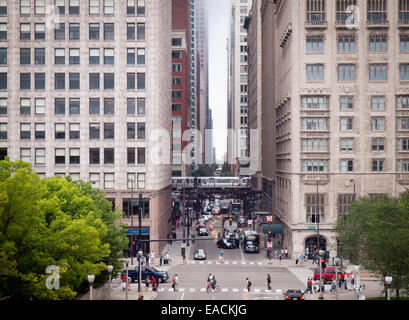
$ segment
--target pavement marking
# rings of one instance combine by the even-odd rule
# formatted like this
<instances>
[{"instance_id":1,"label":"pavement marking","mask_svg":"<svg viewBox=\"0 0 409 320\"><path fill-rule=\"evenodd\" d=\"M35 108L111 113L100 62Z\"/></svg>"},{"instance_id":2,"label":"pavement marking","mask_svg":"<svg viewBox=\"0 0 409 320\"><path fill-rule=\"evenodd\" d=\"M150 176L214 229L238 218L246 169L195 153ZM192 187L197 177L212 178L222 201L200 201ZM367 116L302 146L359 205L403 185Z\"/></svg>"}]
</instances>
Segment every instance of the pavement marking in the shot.
<instances>
[{"instance_id":1,"label":"pavement marking","mask_svg":"<svg viewBox=\"0 0 409 320\"><path fill-rule=\"evenodd\" d=\"M194 288L190 288L190 292L196 292L196 289Z\"/></svg>"},{"instance_id":2,"label":"pavement marking","mask_svg":"<svg viewBox=\"0 0 409 320\"><path fill-rule=\"evenodd\" d=\"M173 288L169 288L168 291L168 292L172 292L173 290Z\"/></svg>"},{"instance_id":3,"label":"pavement marking","mask_svg":"<svg viewBox=\"0 0 409 320\"><path fill-rule=\"evenodd\" d=\"M275 293L282 293L282 291L283 290L279 289L274 290L277 292Z\"/></svg>"},{"instance_id":4,"label":"pavement marking","mask_svg":"<svg viewBox=\"0 0 409 320\"><path fill-rule=\"evenodd\" d=\"M243 261L243 262L240 263L243 265L247 264Z\"/></svg>"},{"instance_id":5,"label":"pavement marking","mask_svg":"<svg viewBox=\"0 0 409 320\"><path fill-rule=\"evenodd\" d=\"M228 264L229 264L229 261L226 261L223 263Z\"/></svg>"},{"instance_id":6,"label":"pavement marking","mask_svg":"<svg viewBox=\"0 0 409 320\"><path fill-rule=\"evenodd\" d=\"M260 291L260 289L254 289L255 294L256 293L259 293Z\"/></svg>"},{"instance_id":7,"label":"pavement marking","mask_svg":"<svg viewBox=\"0 0 409 320\"><path fill-rule=\"evenodd\" d=\"M258 265L262 265L262 263L260 262L258 262Z\"/></svg>"},{"instance_id":8,"label":"pavement marking","mask_svg":"<svg viewBox=\"0 0 409 320\"><path fill-rule=\"evenodd\" d=\"M250 262L250 265L254 265L254 262Z\"/></svg>"},{"instance_id":9,"label":"pavement marking","mask_svg":"<svg viewBox=\"0 0 409 320\"><path fill-rule=\"evenodd\" d=\"M182 288L178 289L178 291L183 292L185 291L185 288Z\"/></svg>"},{"instance_id":10,"label":"pavement marking","mask_svg":"<svg viewBox=\"0 0 409 320\"><path fill-rule=\"evenodd\" d=\"M213 262L212 261L208 261L208 264L213 264Z\"/></svg>"},{"instance_id":11,"label":"pavement marking","mask_svg":"<svg viewBox=\"0 0 409 320\"><path fill-rule=\"evenodd\" d=\"M183 292L180 300L183 300L184 296L184 294Z\"/></svg>"},{"instance_id":12,"label":"pavement marking","mask_svg":"<svg viewBox=\"0 0 409 320\"><path fill-rule=\"evenodd\" d=\"M204 264L204 262L202 261L200 261L199 264Z\"/></svg>"},{"instance_id":13,"label":"pavement marking","mask_svg":"<svg viewBox=\"0 0 409 320\"><path fill-rule=\"evenodd\" d=\"M228 288L222 288L222 292L228 292Z\"/></svg>"},{"instance_id":14,"label":"pavement marking","mask_svg":"<svg viewBox=\"0 0 409 320\"><path fill-rule=\"evenodd\" d=\"M201 293L202 292L205 292L206 290L206 288L200 288Z\"/></svg>"},{"instance_id":15,"label":"pavement marking","mask_svg":"<svg viewBox=\"0 0 409 320\"><path fill-rule=\"evenodd\" d=\"M239 289L235 288L233 288L232 291L235 292L239 292Z\"/></svg>"},{"instance_id":16,"label":"pavement marking","mask_svg":"<svg viewBox=\"0 0 409 320\"><path fill-rule=\"evenodd\" d=\"M237 263L237 261L233 261L232 264L236 265Z\"/></svg>"},{"instance_id":17,"label":"pavement marking","mask_svg":"<svg viewBox=\"0 0 409 320\"><path fill-rule=\"evenodd\" d=\"M158 288L158 292L164 292L164 288L160 288L159 290Z\"/></svg>"},{"instance_id":18,"label":"pavement marking","mask_svg":"<svg viewBox=\"0 0 409 320\"><path fill-rule=\"evenodd\" d=\"M266 294L267 293L271 293L271 290L265 289Z\"/></svg>"}]
</instances>

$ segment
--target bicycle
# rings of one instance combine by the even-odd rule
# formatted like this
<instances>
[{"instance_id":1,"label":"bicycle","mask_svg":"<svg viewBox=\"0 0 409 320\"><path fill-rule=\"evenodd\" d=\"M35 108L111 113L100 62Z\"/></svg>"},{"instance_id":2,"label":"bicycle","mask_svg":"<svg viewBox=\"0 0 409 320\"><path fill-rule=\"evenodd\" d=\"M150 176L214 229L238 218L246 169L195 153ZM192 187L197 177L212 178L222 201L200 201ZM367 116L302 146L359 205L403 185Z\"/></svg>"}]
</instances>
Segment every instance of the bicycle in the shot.
<instances>
[{"instance_id":1,"label":"bicycle","mask_svg":"<svg viewBox=\"0 0 409 320\"><path fill-rule=\"evenodd\" d=\"M206 288L206 292L211 292L209 291L216 292L220 292L220 288L219 285L216 284L213 288L211 284L207 284Z\"/></svg>"}]
</instances>

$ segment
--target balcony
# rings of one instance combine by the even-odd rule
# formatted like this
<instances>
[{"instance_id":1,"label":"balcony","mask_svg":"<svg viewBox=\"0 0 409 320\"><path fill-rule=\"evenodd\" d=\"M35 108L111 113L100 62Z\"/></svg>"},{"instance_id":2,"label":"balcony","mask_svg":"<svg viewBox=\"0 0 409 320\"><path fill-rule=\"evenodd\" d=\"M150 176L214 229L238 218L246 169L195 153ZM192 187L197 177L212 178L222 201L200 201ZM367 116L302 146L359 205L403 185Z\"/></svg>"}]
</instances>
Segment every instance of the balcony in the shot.
<instances>
[{"instance_id":1,"label":"balcony","mask_svg":"<svg viewBox=\"0 0 409 320\"><path fill-rule=\"evenodd\" d=\"M409 28L409 20L399 20L398 23L398 27L401 28Z\"/></svg>"},{"instance_id":2,"label":"balcony","mask_svg":"<svg viewBox=\"0 0 409 320\"><path fill-rule=\"evenodd\" d=\"M322 20L309 20L305 21L305 28L308 29L327 29L328 25L327 21L326 20L320 21Z\"/></svg>"},{"instance_id":3,"label":"balcony","mask_svg":"<svg viewBox=\"0 0 409 320\"><path fill-rule=\"evenodd\" d=\"M396 179L399 184L404 185L408 185L409 183L409 174L407 173L400 173L396 175Z\"/></svg>"},{"instance_id":4,"label":"balcony","mask_svg":"<svg viewBox=\"0 0 409 320\"><path fill-rule=\"evenodd\" d=\"M367 20L367 28L370 29L376 29L383 28L381 29L388 28L389 28L389 21L387 20Z\"/></svg>"},{"instance_id":5,"label":"balcony","mask_svg":"<svg viewBox=\"0 0 409 320\"><path fill-rule=\"evenodd\" d=\"M345 20L337 20L335 23L336 30L337 29L343 29L356 30L359 28L359 24L358 22L350 23L348 20L348 22Z\"/></svg>"}]
</instances>

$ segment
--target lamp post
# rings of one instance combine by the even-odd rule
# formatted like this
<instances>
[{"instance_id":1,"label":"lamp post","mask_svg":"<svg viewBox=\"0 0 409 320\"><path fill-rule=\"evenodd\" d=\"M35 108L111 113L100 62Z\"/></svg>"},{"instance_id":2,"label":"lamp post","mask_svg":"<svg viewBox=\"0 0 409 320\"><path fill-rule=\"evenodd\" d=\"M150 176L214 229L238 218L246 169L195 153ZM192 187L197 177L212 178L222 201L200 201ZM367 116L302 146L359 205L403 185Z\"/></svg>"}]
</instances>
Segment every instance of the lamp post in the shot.
<instances>
[{"instance_id":1,"label":"lamp post","mask_svg":"<svg viewBox=\"0 0 409 320\"><path fill-rule=\"evenodd\" d=\"M112 265L108 265L107 267L109 275L109 300L111 300L111 277L113 269L113 266Z\"/></svg>"},{"instance_id":2,"label":"lamp post","mask_svg":"<svg viewBox=\"0 0 409 320\"><path fill-rule=\"evenodd\" d=\"M323 291L322 278L323 278L322 271L322 263L320 245L320 235L319 228L320 218L319 199L319 192L318 194L319 188L318 190L319 186L320 177L318 175L317 182L317 189L316 200L317 208L316 212L317 232L317 247L320 264L320 294L319 299L322 300L324 299L323 295Z\"/></svg>"},{"instance_id":3,"label":"lamp post","mask_svg":"<svg viewBox=\"0 0 409 320\"><path fill-rule=\"evenodd\" d=\"M386 276L385 278L386 288L387 300L390 300L389 288L391 284L393 279L392 280L392 276Z\"/></svg>"},{"instance_id":4,"label":"lamp post","mask_svg":"<svg viewBox=\"0 0 409 320\"><path fill-rule=\"evenodd\" d=\"M143 254L142 250L139 250L138 253L138 292L140 295L141 291L141 276L142 278L141 272L142 274L141 269L141 262L140 264L141 258Z\"/></svg>"},{"instance_id":5,"label":"lamp post","mask_svg":"<svg viewBox=\"0 0 409 320\"><path fill-rule=\"evenodd\" d=\"M133 220L133 205L134 207L133 199L134 181L134 179L130 179L129 178L128 183L131 182L131 244L132 248L131 253L131 265L133 265L134 249L134 232L133 227L134 229Z\"/></svg>"},{"instance_id":6,"label":"lamp post","mask_svg":"<svg viewBox=\"0 0 409 320\"><path fill-rule=\"evenodd\" d=\"M142 251L141 244L140 239L141 241L141 232L142 216L144 208L144 202L142 199L142 193L139 193L139 201L140 211L138 219L139 225L138 245L138 274L139 272L138 279L138 291L140 294L141 290L141 258L143 253ZM142 208L140 205L142 202Z\"/></svg>"},{"instance_id":7,"label":"lamp post","mask_svg":"<svg viewBox=\"0 0 409 320\"><path fill-rule=\"evenodd\" d=\"M91 271L90 274L88 276L89 285L90 289L90 300L93 300L92 292L92 288L95 278L95 277Z\"/></svg>"}]
</instances>

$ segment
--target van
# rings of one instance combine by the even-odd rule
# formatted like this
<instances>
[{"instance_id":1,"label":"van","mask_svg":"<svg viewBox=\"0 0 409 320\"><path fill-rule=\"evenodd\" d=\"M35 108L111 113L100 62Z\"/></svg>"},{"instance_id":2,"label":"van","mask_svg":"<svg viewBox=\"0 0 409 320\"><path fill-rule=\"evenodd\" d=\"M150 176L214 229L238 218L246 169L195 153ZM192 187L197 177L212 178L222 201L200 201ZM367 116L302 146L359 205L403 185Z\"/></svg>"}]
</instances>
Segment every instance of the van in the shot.
<instances>
[{"instance_id":1,"label":"van","mask_svg":"<svg viewBox=\"0 0 409 320\"><path fill-rule=\"evenodd\" d=\"M342 275L342 279L344 279L345 272L339 268L331 267L327 267L329 268L324 268L323 273L323 278L324 282L328 282L331 283L333 279L337 278L336 277L336 269L338 269L338 280ZM314 280L319 280L320 278L320 268L315 268L314 273Z\"/></svg>"}]
</instances>

